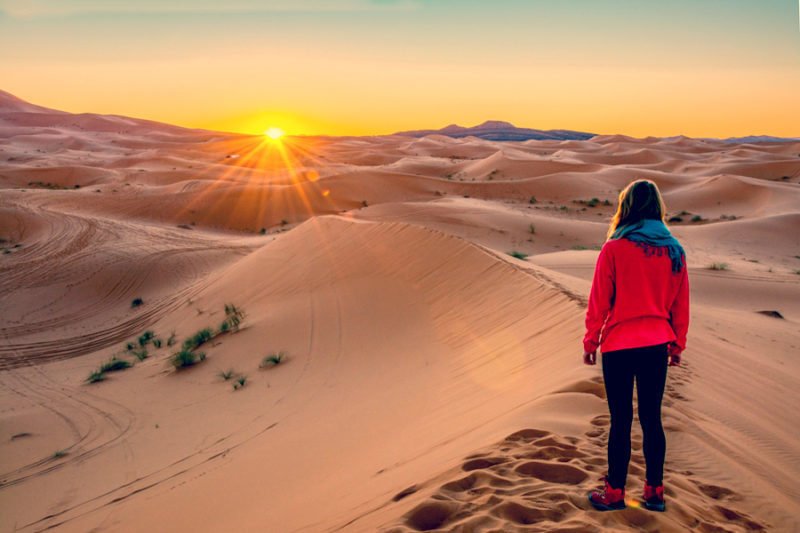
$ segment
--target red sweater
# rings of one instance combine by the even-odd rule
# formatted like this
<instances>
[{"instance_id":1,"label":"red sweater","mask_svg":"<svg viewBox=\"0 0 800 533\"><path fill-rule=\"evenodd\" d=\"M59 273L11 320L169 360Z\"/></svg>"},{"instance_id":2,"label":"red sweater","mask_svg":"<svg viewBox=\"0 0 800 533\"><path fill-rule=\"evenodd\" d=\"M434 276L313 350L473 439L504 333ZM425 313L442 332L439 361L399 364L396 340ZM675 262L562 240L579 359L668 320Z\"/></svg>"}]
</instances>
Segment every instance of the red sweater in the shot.
<instances>
[{"instance_id":1,"label":"red sweater","mask_svg":"<svg viewBox=\"0 0 800 533\"><path fill-rule=\"evenodd\" d=\"M607 241L602 248L598 257L585 320L586 332L584 339L584 350L590 354L600 347L602 352L653 345L669 342L669 354L679 354L685 349L689 318L689 286L687 269L685 265L678 274L672 272L670 259L664 248L659 249L664 253L647 255L641 247L624 238Z\"/></svg>"}]
</instances>

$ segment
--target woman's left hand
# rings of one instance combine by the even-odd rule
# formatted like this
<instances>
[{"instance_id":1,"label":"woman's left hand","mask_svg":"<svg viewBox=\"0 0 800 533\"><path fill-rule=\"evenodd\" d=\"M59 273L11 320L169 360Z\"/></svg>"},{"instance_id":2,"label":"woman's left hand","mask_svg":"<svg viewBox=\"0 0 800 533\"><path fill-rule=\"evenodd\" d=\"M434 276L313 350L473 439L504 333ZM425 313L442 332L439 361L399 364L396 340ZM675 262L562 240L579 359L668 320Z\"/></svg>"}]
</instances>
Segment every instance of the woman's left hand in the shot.
<instances>
[{"instance_id":1,"label":"woman's left hand","mask_svg":"<svg viewBox=\"0 0 800 533\"><path fill-rule=\"evenodd\" d=\"M595 365L596 363L596 351L592 352L584 352L583 356L583 360L584 364L589 365Z\"/></svg>"}]
</instances>

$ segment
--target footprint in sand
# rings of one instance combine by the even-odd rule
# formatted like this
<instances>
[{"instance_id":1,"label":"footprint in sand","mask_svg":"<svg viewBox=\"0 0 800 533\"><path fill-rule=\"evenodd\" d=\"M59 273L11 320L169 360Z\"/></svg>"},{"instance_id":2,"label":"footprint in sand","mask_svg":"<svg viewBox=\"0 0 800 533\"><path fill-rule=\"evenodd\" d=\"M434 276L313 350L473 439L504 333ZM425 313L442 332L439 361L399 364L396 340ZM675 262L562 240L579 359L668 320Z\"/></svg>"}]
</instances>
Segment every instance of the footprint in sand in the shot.
<instances>
[{"instance_id":1,"label":"footprint in sand","mask_svg":"<svg viewBox=\"0 0 800 533\"><path fill-rule=\"evenodd\" d=\"M444 502L426 502L413 510L407 517L407 522L409 526L418 531L431 531L440 527L451 517L457 506Z\"/></svg>"},{"instance_id":2,"label":"footprint in sand","mask_svg":"<svg viewBox=\"0 0 800 533\"><path fill-rule=\"evenodd\" d=\"M507 462L507 459L499 457L487 457L485 458L478 458L470 460L466 462L461 466L464 471L469 471L489 468L493 466Z\"/></svg>"},{"instance_id":3,"label":"footprint in sand","mask_svg":"<svg viewBox=\"0 0 800 533\"><path fill-rule=\"evenodd\" d=\"M585 499L586 492L597 485L598 472L605 470L605 442L596 434L597 430L607 431L608 415L602 415L592 421L592 428L584 438L558 435L538 429L526 429L513 433L500 442L466 458L460 467L452 469L452 478L403 515L399 522L384 530L394 533L421 531L575 531L596 531L610 528L655 531L765 531L768 527L732 506L740 497L728 488L697 480L691 471L669 471L665 474L669 513L652 513L643 509L632 493L627 510L613 513L602 513L592 510ZM643 459L635 452L630 467L631 485L644 476ZM410 486L395 496L394 501L417 494L426 483Z\"/></svg>"},{"instance_id":4,"label":"footprint in sand","mask_svg":"<svg viewBox=\"0 0 800 533\"><path fill-rule=\"evenodd\" d=\"M586 472L578 468L565 464L557 464L540 461L531 461L520 465L515 470L519 475L534 477L541 480L552 483L579 484L588 477Z\"/></svg>"}]
</instances>

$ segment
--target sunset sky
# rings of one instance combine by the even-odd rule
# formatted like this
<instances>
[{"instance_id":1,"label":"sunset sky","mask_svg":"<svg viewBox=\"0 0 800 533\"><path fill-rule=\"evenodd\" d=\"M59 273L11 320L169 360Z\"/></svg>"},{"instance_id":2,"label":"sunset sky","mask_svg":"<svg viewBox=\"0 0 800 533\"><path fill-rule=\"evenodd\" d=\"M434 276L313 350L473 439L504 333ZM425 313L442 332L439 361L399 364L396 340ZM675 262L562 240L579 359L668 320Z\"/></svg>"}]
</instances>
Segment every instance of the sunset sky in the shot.
<instances>
[{"instance_id":1,"label":"sunset sky","mask_svg":"<svg viewBox=\"0 0 800 533\"><path fill-rule=\"evenodd\" d=\"M800 28L797 0L285 0L263 1L237 0L0 0L0 88L34 103L67 111L122 114L194 127L254 133L277 126L292 134L382 134L407 129L438 128L453 123L472 125L491 119L542 129L558 128L639 136L655 135L728 136L755 134L800 136Z\"/></svg>"}]
</instances>

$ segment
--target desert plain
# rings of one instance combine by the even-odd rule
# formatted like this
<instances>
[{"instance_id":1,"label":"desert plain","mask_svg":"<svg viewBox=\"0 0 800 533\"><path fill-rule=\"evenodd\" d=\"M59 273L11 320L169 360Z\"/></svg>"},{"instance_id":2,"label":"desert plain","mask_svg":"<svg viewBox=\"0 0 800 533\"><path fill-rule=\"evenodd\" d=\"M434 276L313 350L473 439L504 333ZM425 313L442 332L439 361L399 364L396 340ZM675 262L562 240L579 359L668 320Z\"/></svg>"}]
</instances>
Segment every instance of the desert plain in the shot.
<instances>
[{"instance_id":1,"label":"desert plain","mask_svg":"<svg viewBox=\"0 0 800 533\"><path fill-rule=\"evenodd\" d=\"M59 112L0 93L0 526L2 531L650 531L800 531L800 142L732 143L711 139L598 136L585 140L503 142L442 136L290 137L280 139L189 129L125 117ZM658 514L636 507L644 475L640 430L634 422L628 510L612 513L590 511L585 495L604 473L608 419L600 368L582 365L583 318L594 266L621 188L638 177L654 180L663 192L673 233L686 248L691 292L691 323L682 367L670 368L665 399L667 513ZM86 377L113 359L132 365L89 384ZM198 361L178 370L169 362L187 341ZM226 304L244 312L239 327L223 327ZM206 327L214 332L198 346L190 339Z\"/></svg>"}]
</instances>

